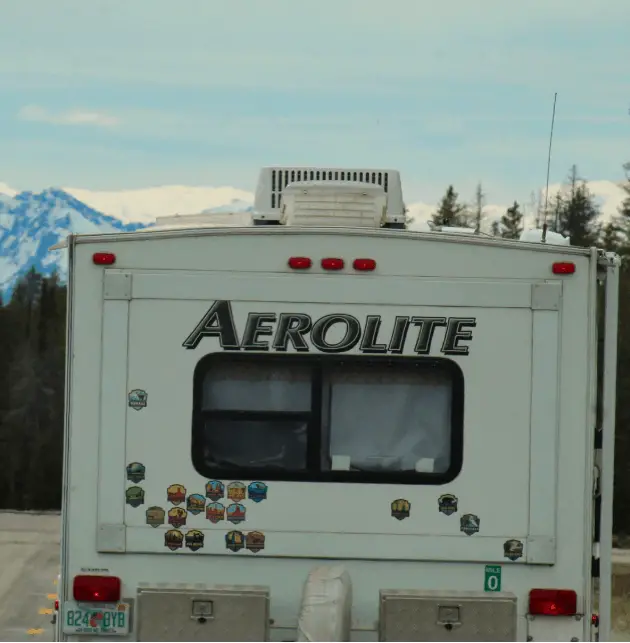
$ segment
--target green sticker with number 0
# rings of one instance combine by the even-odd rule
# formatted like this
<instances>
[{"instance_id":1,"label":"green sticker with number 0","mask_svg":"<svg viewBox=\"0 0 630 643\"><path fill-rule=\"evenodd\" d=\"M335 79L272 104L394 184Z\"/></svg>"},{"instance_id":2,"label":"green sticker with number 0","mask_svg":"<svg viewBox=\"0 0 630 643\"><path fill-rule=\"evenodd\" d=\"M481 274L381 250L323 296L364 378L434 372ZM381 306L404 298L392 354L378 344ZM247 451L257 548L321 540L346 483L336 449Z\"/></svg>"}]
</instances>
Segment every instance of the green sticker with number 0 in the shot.
<instances>
[{"instance_id":1,"label":"green sticker with number 0","mask_svg":"<svg viewBox=\"0 0 630 643\"><path fill-rule=\"evenodd\" d=\"M501 592L502 571L502 567L494 565L485 565L484 586L484 591L489 592Z\"/></svg>"}]
</instances>

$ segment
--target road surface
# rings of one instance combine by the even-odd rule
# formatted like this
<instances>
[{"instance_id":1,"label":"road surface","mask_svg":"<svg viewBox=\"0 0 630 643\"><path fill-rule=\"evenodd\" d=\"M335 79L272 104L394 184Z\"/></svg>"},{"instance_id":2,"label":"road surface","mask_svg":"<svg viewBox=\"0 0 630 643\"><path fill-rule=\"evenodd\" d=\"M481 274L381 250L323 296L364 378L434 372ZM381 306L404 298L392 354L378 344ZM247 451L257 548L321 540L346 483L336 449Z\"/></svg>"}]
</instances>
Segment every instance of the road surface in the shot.
<instances>
[{"instance_id":1,"label":"road surface","mask_svg":"<svg viewBox=\"0 0 630 643\"><path fill-rule=\"evenodd\" d=\"M59 562L59 516L54 514L31 514L23 512L0 512L0 641L27 641L48 642L53 641L51 611L57 595L56 581ZM630 550L614 550L613 561L617 573L630 573ZM629 634L615 633L612 640L622 641L630 639Z\"/></svg>"},{"instance_id":2,"label":"road surface","mask_svg":"<svg viewBox=\"0 0 630 643\"><path fill-rule=\"evenodd\" d=\"M59 562L59 516L52 514L30 514L22 512L0 512L0 641L53 641L51 612L56 596L56 580Z\"/></svg>"}]
</instances>

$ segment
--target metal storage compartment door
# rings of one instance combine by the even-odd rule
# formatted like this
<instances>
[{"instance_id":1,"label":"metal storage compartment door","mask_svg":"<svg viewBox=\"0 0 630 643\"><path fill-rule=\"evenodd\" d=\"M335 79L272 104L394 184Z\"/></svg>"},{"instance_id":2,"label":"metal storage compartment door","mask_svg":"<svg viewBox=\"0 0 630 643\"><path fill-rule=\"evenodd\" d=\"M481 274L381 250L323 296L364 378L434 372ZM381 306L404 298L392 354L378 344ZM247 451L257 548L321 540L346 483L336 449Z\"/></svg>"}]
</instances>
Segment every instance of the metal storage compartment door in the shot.
<instances>
[{"instance_id":1,"label":"metal storage compartment door","mask_svg":"<svg viewBox=\"0 0 630 643\"><path fill-rule=\"evenodd\" d=\"M448 592L413 590L380 590L379 641L516 641L517 629L517 599L513 594L505 592L496 592L490 598L486 592Z\"/></svg>"},{"instance_id":2,"label":"metal storage compartment door","mask_svg":"<svg viewBox=\"0 0 630 643\"><path fill-rule=\"evenodd\" d=\"M138 592L138 641L268 641L269 611L269 592L267 588L259 587L238 587L232 586L213 589L183 589L141 588Z\"/></svg>"}]
</instances>

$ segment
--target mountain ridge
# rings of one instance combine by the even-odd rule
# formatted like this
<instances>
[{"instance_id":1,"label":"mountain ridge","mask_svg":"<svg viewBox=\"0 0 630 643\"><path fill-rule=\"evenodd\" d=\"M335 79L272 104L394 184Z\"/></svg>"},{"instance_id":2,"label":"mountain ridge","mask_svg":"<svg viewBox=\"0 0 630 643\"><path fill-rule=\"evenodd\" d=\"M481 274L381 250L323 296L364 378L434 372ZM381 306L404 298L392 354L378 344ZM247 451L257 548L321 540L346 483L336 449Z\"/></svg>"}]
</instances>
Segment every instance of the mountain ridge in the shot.
<instances>
[{"instance_id":1,"label":"mountain ridge","mask_svg":"<svg viewBox=\"0 0 630 643\"><path fill-rule=\"evenodd\" d=\"M51 253L48 248L64 240L71 233L96 233L138 230L152 225L157 217L178 214L248 212L252 210L254 194L242 189L225 186L216 188L199 186L165 186L133 190L93 192L81 189L48 188L39 192L14 190L6 184L0 182L0 288L6 297L10 295L17 280L32 267L46 276L56 271L64 282L67 275L66 251ZM613 216L626 195L622 185L609 181L596 181L587 183L601 210L601 221L605 222ZM408 206L409 214L414 220L410 228L419 227L436 210L436 205L413 201ZM489 204L483 207L487 224L505 213L507 205ZM532 206L524 205L529 224L532 219ZM553 195L562 185L550 185L549 195Z\"/></svg>"}]
</instances>

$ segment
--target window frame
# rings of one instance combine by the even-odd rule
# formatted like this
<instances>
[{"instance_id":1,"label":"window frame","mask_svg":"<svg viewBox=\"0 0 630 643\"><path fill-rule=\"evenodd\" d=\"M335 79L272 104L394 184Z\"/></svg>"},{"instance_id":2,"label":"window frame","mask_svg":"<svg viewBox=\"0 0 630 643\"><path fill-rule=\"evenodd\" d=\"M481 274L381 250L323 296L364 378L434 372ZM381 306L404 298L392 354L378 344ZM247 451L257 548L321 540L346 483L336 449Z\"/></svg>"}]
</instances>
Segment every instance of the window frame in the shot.
<instances>
[{"instance_id":1,"label":"window frame","mask_svg":"<svg viewBox=\"0 0 630 643\"><path fill-rule=\"evenodd\" d=\"M203 356L196 364L193 376L193 398L191 456L193 466L198 473L208 479L236 479L276 481L428 485L442 485L452 482L462 470L463 456L464 377L461 368L455 361L445 358L346 355L342 356L322 354L280 354L215 352ZM428 372L436 370L449 376L452 384L451 395L450 464L446 471L439 473L413 472L378 472L322 470L324 431L322 424L323 410L323 388L325 371L340 363L349 363L375 367L387 365L394 368ZM307 418L306 469L301 471L284 471L271 468L243 468L211 467L206 464L203 457L205 422L212 416L227 419L240 419ZM289 367L291 363L309 367L312 373L311 386L311 411L297 412L218 410L202 410L204 380L208 373L223 362L239 362L253 362L280 363Z\"/></svg>"}]
</instances>

